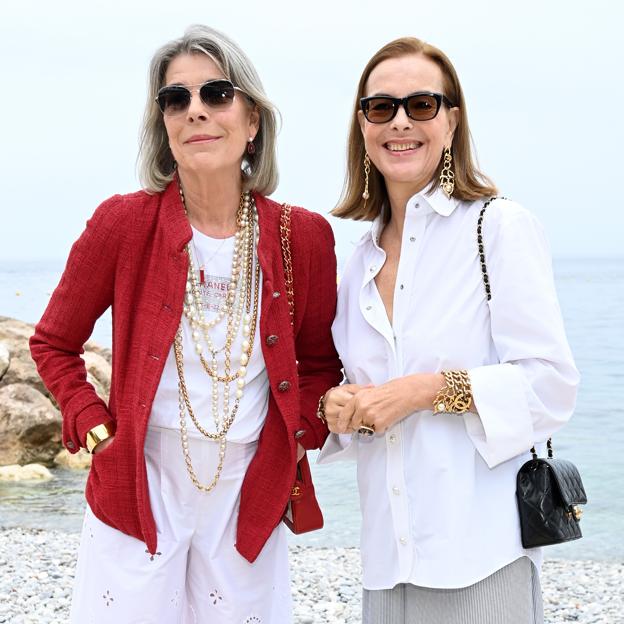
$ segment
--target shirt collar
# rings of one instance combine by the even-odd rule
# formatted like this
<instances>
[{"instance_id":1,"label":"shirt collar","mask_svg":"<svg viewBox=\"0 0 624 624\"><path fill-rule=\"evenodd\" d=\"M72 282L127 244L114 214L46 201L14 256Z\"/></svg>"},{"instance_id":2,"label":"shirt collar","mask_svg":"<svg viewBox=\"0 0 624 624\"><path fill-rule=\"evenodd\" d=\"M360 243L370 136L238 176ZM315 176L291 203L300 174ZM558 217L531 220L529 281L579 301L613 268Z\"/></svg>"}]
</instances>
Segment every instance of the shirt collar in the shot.
<instances>
[{"instance_id":1,"label":"shirt collar","mask_svg":"<svg viewBox=\"0 0 624 624\"><path fill-rule=\"evenodd\" d=\"M435 212L443 217L447 217L451 215L459 204L459 200L452 197L447 197L440 187L436 187L434 191L430 193L425 189L415 194L408 200L406 208L406 218L413 216L422 216L431 212ZM369 231L365 233L361 239L359 245L370 240L377 248L379 245L380 236L386 221L384 215L389 208L385 204L380 214L375 218Z\"/></svg>"}]
</instances>

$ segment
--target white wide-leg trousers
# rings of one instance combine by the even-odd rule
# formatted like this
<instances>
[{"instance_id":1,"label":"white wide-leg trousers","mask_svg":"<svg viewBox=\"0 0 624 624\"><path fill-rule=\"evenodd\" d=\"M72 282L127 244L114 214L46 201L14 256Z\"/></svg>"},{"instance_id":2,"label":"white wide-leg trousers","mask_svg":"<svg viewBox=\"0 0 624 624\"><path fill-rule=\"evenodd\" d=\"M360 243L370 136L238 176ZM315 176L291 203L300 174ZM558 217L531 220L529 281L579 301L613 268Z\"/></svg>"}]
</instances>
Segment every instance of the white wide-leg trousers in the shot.
<instances>
[{"instance_id":1,"label":"white wide-leg trousers","mask_svg":"<svg viewBox=\"0 0 624 624\"><path fill-rule=\"evenodd\" d=\"M158 531L158 552L151 556L144 543L104 524L96 518L87 505L78 558L70 621L76 624L292 624L292 615L287 540L283 523L277 527L254 563L250 563L235 550L236 530L240 488L247 468L255 452L257 443L244 444L228 443L224 468L217 486L209 493L200 492L190 480L182 455L179 432L149 427L145 444L145 452L151 505ZM194 468L203 483L210 483L217 465L218 445L210 440L190 439L189 446Z\"/></svg>"}]
</instances>

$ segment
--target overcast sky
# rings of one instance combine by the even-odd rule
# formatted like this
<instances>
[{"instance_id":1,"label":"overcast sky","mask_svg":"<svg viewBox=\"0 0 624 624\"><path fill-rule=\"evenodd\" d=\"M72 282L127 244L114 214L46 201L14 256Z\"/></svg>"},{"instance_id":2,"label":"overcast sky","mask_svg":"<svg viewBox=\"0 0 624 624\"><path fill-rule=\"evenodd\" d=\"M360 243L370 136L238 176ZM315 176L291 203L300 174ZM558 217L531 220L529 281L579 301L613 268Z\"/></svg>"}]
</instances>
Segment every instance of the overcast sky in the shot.
<instances>
[{"instance_id":1,"label":"overcast sky","mask_svg":"<svg viewBox=\"0 0 624 624\"><path fill-rule=\"evenodd\" d=\"M139 127L145 101L148 62L158 46L180 35L190 23L204 23L224 31L238 42L254 62L268 93L284 115L279 141L281 184L273 197L326 214L337 202L343 181L347 127L357 81L369 57L387 41L406 34L422 38L446 51L456 66L467 97L469 119L482 169L496 181L503 194L524 204L544 222L555 257L623 255L624 205L621 188L624 136L622 116L624 48L621 35L624 13L621 3L604 1L489 2L485 0L432 2L396 0L355 2L315 1L194 2L189 0L88 1L84 0L38 1L3 2L0 11L0 47L3 71L0 102L2 192L0 196L0 260L64 258L95 207L108 196L138 189L135 167ZM346 257L363 226L331 219L337 234L339 256Z\"/></svg>"}]
</instances>

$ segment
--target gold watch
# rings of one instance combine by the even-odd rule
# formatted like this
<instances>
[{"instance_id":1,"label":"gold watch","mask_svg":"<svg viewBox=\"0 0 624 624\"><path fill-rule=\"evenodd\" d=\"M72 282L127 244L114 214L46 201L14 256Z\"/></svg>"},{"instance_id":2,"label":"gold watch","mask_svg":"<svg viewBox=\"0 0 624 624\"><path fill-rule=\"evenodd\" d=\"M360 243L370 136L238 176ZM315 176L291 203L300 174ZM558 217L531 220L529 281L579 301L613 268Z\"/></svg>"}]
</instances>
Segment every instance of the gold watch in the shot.
<instances>
[{"instance_id":1,"label":"gold watch","mask_svg":"<svg viewBox=\"0 0 624 624\"><path fill-rule=\"evenodd\" d=\"M86 437L86 449L91 454L97 445L104 440L114 435L115 429L111 422L98 425L87 432Z\"/></svg>"}]
</instances>

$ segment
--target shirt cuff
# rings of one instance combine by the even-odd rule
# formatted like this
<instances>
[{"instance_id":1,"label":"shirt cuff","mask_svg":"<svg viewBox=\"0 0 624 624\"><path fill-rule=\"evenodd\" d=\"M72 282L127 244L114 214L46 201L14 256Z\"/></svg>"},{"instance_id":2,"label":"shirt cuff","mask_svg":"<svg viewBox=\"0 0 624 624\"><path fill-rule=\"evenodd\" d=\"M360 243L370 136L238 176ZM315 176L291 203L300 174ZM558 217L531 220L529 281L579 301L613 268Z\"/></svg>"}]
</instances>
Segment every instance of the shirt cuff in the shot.
<instances>
[{"instance_id":1,"label":"shirt cuff","mask_svg":"<svg viewBox=\"0 0 624 624\"><path fill-rule=\"evenodd\" d=\"M516 365L505 363L474 368L469 371L473 398L478 414L469 412L464 414L464 420L467 432L479 453L490 469L529 450L535 442L532 419L528 404L526 383L522 370Z\"/></svg>"},{"instance_id":2,"label":"shirt cuff","mask_svg":"<svg viewBox=\"0 0 624 624\"><path fill-rule=\"evenodd\" d=\"M357 443L356 438L357 434L340 434L330 433L317 458L317 464L325 464L338 461L357 460Z\"/></svg>"}]
</instances>

